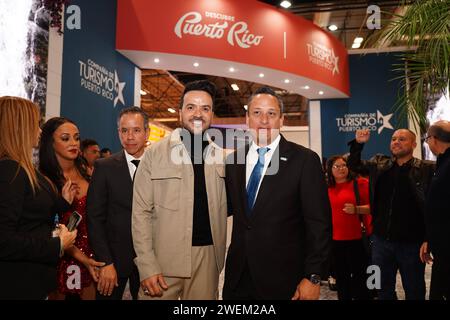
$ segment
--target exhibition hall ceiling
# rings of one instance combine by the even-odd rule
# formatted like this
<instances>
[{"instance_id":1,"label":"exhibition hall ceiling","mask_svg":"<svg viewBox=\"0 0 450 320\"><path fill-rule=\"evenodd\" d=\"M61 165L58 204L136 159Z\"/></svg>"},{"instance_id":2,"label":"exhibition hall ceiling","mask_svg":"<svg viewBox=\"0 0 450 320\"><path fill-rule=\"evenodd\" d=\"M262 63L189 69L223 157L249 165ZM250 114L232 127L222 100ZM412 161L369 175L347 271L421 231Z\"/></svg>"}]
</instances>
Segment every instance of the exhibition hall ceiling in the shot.
<instances>
[{"instance_id":1,"label":"exhibition hall ceiling","mask_svg":"<svg viewBox=\"0 0 450 320\"><path fill-rule=\"evenodd\" d=\"M403 16L405 7L400 5L403 1L407 4L414 1L388 0L381 0L377 1L367 0L335 0L329 1L291 0L292 5L287 9L280 7L280 0L258 0L261 2L269 4L275 7L279 10L284 10L304 18L313 22L317 25L331 33L343 43L347 49L351 50L355 37L362 37L363 41L360 47L371 48L374 46L373 42L367 43L365 42L372 34L377 32L377 29L369 29L367 26L367 19L373 12L369 7L374 4L380 9L381 19L380 27L383 27L383 23L392 18L392 13ZM333 25L336 26L336 30L332 31L328 28ZM390 46L399 44L386 44Z\"/></svg>"},{"instance_id":2,"label":"exhibition hall ceiling","mask_svg":"<svg viewBox=\"0 0 450 320\"><path fill-rule=\"evenodd\" d=\"M217 93L215 101L215 116L219 118L229 118L244 117L246 112L245 108L249 97L261 84L229 78L220 77L173 71L155 70L142 70L142 89L146 94L141 96L141 106L149 115L149 117L155 121L163 123L170 127L176 127L178 124L178 113L180 98L184 88L184 84L192 81L205 79L214 83L217 88ZM308 124L307 113L307 99L297 94L293 94L277 88L273 88L282 97L284 105L286 124L292 126L304 126Z\"/></svg>"}]
</instances>

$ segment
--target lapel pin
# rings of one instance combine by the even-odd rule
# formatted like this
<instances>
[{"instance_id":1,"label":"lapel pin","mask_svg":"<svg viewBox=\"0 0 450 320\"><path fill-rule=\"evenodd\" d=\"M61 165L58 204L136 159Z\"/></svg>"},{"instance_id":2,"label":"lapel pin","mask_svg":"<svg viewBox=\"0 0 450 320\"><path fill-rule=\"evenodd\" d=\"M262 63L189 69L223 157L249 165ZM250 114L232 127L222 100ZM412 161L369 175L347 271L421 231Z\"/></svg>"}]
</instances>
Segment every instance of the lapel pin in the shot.
<instances>
[{"instance_id":1,"label":"lapel pin","mask_svg":"<svg viewBox=\"0 0 450 320\"><path fill-rule=\"evenodd\" d=\"M280 160L285 161L287 161L287 158L285 157L280 157Z\"/></svg>"}]
</instances>

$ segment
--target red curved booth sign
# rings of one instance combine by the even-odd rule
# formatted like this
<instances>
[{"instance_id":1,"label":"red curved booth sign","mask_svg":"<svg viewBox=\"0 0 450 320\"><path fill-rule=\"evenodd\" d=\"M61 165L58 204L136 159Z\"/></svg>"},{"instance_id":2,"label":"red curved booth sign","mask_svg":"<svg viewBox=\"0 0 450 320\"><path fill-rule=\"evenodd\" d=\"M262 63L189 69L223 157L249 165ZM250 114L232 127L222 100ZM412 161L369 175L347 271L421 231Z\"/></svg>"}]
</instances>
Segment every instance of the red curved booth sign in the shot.
<instances>
[{"instance_id":1,"label":"red curved booth sign","mask_svg":"<svg viewBox=\"0 0 450 320\"><path fill-rule=\"evenodd\" d=\"M311 98L315 98L315 92L301 92L301 86L312 84L312 86L326 92L325 98L349 97L349 82L347 50L335 37L307 20L284 11L254 0L164 0L160 1L136 0L118 0L116 40L116 48L141 68L155 68L150 57L167 55L167 60L176 65L172 67L166 64L161 65L169 69L221 75L253 81L258 70L280 77L279 85L273 84L275 78L270 78L271 85L286 88ZM233 63L243 74L231 75L216 69L217 65L224 68ZM193 58L203 59L211 70L197 70L192 67ZM280 79L290 78L289 82Z\"/></svg>"}]
</instances>

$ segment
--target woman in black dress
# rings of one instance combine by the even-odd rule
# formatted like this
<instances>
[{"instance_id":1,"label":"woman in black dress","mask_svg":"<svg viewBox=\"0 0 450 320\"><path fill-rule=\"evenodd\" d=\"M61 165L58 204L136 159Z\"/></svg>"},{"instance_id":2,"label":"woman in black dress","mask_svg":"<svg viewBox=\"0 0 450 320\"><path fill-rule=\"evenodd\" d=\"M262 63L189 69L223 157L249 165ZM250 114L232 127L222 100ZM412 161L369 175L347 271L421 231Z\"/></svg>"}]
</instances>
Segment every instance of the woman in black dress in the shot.
<instances>
[{"instance_id":1,"label":"woman in black dress","mask_svg":"<svg viewBox=\"0 0 450 320\"><path fill-rule=\"evenodd\" d=\"M65 250L73 245L77 231L69 232L64 225L60 225L59 234L52 237L55 214L68 209L74 197L76 189L70 180L65 184L62 191L63 199L59 197L55 187L49 180L35 169L32 162L32 148L37 146L40 132L39 125L39 109L33 102L22 98L5 96L0 98L0 299L46 299L49 292L56 288L56 267L58 260Z\"/></svg>"}]
</instances>

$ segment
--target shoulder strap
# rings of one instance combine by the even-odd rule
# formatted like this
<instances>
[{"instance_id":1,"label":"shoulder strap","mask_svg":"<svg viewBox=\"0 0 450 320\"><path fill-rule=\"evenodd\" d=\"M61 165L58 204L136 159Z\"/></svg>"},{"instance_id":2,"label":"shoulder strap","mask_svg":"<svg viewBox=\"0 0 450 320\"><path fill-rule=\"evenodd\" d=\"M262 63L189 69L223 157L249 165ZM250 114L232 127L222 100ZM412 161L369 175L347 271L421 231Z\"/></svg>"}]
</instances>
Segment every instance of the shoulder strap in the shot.
<instances>
[{"instance_id":1,"label":"shoulder strap","mask_svg":"<svg viewBox=\"0 0 450 320\"><path fill-rule=\"evenodd\" d=\"M354 180L353 178L353 184L354 192L356 200L356 205L360 205L360 198L358 185L356 177Z\"/></svg>"},{"instance_id":2,"label":"shoulder strap","mask_svg":"<svg viewBox=\"0 0 450 320\"><path fill-rule=\"evenodd\" d=\"M360 197L358 185L357 178L353 179L353 187L356 200L356 204L357 206L360 205ZM358 214L358 216L361 222L363 222L362 217L362 216Z\"/></svg>"}]
</instances>

